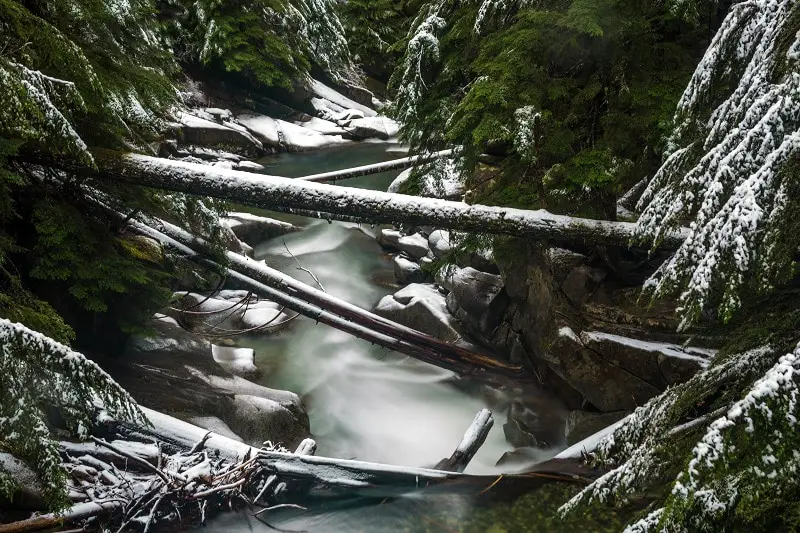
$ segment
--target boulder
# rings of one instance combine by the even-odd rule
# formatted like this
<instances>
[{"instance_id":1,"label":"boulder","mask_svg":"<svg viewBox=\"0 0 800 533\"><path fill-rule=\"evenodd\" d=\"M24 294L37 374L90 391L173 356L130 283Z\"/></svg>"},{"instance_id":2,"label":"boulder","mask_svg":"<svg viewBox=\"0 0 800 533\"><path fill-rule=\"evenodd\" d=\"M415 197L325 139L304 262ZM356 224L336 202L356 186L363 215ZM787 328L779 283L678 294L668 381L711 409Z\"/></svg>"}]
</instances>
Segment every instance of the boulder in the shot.
<instances>
[{"instance_id":1,"label":"boulder","mask_svg":"<svg viewBox=\"0 0 800 533\"><path fill-rule=\"evenodd\" d=\"M507 421L503 428L507 441L516 447L550 448L560 445L563 441L563 407L558 406L554 409L548 403L548 408L540 409L538 402L530 402L517 399L512 401L507 413Z\"/></svg>"},{"instance_id":2,"label":"boulder","mask_svg":"<svg viewBox=\"0 0 800 533\"><path fill-rule=\"evenodd\" d=\"M400 237L397 242L397 247L414 259L420 259L428 255L429 252L428 241L424 236L418 233L414 233L416 234Z\"/></svg>"},{"instance_id":3,"label":"boulder","mask_svg":"<svg viewBox=\"0 0 800 533\"><path fill-rule=\"evenodd\" d=\"M211 416L188 417L186 422L190 423L199 427L239 442L243 442L243 439L232 430L224 421L217 417Z\"/></svg>"},{"instance_id":4,"label":"boulder","mask_svg":"<svg viewBox=\"0 0 800 533\"><path fill-rule=\"evenodd\" d=\"M383 140L387 140L397 135L399 131L399 126L394 120L384 117L366 117L347 120L339 122L348 132L353 137L357 139L362 139L375 138Z\"/></svg>"},{"instance_id":5,"label":"boulder","mask_svg":"<svg viewBox=\"0 0 800 533\"><path fill-rule=\"evenodd\" d=\"M263 115L252 113L238 115L236 120L263 143L276 149L294 152L310 151L342 145L351 142L338 135L326 135L317 131L288 122Z\"/></svg>"},{"instance_id":6,"label":"boulder","mask_svg":"<svg viewBox=\"0 0 800 533\"><path fill-rule=\"evenodd\" d=\"M403 236L400 231L392 229L384 228L379 233L376 238L377 241L381 247L390 249L399 250L399 239Z\"/></svg>"},{"instance_id":7,"label":"boulder","mask_svg":"<svg viewBox=\"0 0 800 533\"><path fill-rule=\"evenodd\" d=\"M380 300L374 311L379 315L433 336L446 342L458 342L465 336L459 322L447 311L444 297L433 285L423 284L411 284L392 295L387 296Z\"/></svg>"},{"instance_id":8,"label":"boulder","mask_svg":"<svg viewBox=\"0 0 800 533\"><path fill-rule=\"evenodd\" d=\"M229 122L222 124L215 122L212 116L208 115L208 118L187 113L179 115L180 131L180 141L184 144L198 145L202 147L219 148L245 155L261 155L265 153L263 144L250 134L235 127Z\"/></svg>"},{"instance_id":9,"label":"boulder","mask_svg":"<svg viewBox=\"0 0 800 533\"><path fill-rule=\"evenodd\" d=\"M430 250L435 257L440 259L446 257L452 249L450 234L450 232L446 230L436 230L431 232L428 239L428 246Z\"/></svg>"},{"instance_id":10,"label":"boulder","mask_svg":"<svg viewBox=\"0 0 800 533\"><path fill-rule=\"evenodd\" d=\"M585 265L581 265L569 271L561 285L561 289L568 299L575 307L580 308L598 288L607 275L607 272L601 269L592 268Z\"/></svg>"},{"instance_id":11,"label":"boulder","mask_svg":"<svg viewBox=\"0 0 800 533\"><path fill-rule=\"evenodd\" d=\"M393 261L395 277L399 283L405 285L424 282L428 278L428 274L422 270L418 264L402 256L396 256Z\"/></svg>"},{"instance_id":12,"label":"boulder","mask_svg":"<svg viewBox=\"0 0 800 533\"><path fill-rule=\"evenodd\" d=\"M295 446L309 434L309 422L305 407L298 396L294 393L267 388L232 374L215 361L210 343L166 321L153 321L151 336L133 338L122 357L113 357L100 361L101 366L142 405L191 423L200 419L210 417L220 420L248 443L260 446L264 440L283 443L287 447ZM264 401L253 400L236 396L261 397Z\"/></svg>"},{"instance_id":13,"label":"boulder","mask_svg":"<svg viewBox=\"0 0 800 533\"><path fill-rule=\"evenodd\" d=\"M582 265L587 261L587 257L581 254L562 248L549 248L547 253L554 280L559 283L564 282L571 271Z\"/></svg>"},{"instance_id":14,"label":"boulder","mask_svg":"<svg viewBox=\"0 0 800 533\"><path fill-rule=\"evenodd\" d=\"M470 267L461 269L455 268L448 277L448 287L454 300L460 309L464 310L474 324L484 332L488 332L497 327L508 304L508 299L504 290L504 282L500 276L479 271Z\"/></svg>"},{"instance_id":15,"label":"boulder","mask_svg":"<svg viewBox=\"0 0 800 533\"><path fill-rule=\"evenodd\" d=\"M231 212L224 220L227 227L231 229L238 239L249 243L256 244L273 238L280 237L295 232L301 231L301 228L290 223L265 217L243 212Z\"/></svg>"},{"instance_id":16,"label":"boulder","mask_svg":"<svg viewBox=\"0 0 800 533\"><path fill-rule=\"evenodd\" d=\"M9 501L0 493L0 509L5 509L36 510L41 509L45 506L44 493L44 488L35 472L25 463L12 455L8 453L0 451L0 471L8 474L18 483L18 489L14 494L13 500Z\"/></svg>"},{"instance_id":17,"label":"boulder","mask_svg":"<svg viewBox=\"0 0 800 533\"><path fill-rule=\"evenodd\" d=\"M212 357L222 368L234 375L246 378L256 378L261 374L254 362L254 350L249 348L243 348L226 346L212 345Z\"/></svg>"},{"instance_id":18,"label":"boulder","mask_svg":"<svg viewBox=\"0 0 800 533\"><path fill-rule=\"evenodd\" d=\"M577 410L573 410L567 416L565 428L565 438L568 445L572 445L583 440L588 437L624 418L630 412L626 411L620 411L605 413L600 413Z\"/></svg>"},{"instance_id":19,"label":"boulder","mask_svg":"<svg viewBox=\"0 0 800 533\"><path fill-rule=\"evenodd\" d=\"M235 170L259 173L264 171L265 167L261 164L250 161L244 160L246 161L241 161L235 164Z\"/></svg>"}]
</instances>

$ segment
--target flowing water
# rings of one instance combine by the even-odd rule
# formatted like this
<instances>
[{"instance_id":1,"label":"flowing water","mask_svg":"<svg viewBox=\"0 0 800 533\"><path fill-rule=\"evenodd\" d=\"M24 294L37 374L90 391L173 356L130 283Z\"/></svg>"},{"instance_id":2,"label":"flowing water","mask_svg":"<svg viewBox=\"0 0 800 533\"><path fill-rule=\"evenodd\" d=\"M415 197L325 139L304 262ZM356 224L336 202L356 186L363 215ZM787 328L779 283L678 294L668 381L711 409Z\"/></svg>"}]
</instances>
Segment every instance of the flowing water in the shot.
<instances>
[{"instance_id":1,"label":"flowing water","mask_svg":"<svg viewBox=\"0 0 800 533\"><path fill-rule=\"evenodd\" d=\"M452 453L477 411L486 406L477 386L455 385L452 373L416 361L301 317L277 335L244 338L239 344L256 349L256 363L264 372L263 385L297 392L307 405L312 433L318 444L317 455L412 466L431 466ZM312 271L327 292L369 310L384 296L396 291L391 259L375 242L376 227L270 214L305 227L303 231L254 245L256 258L268 260L269 264L309 284L316 283L301 267ZM398 499L379 505L365 505L356 501L269 516L270 525L294 531L459 531L473 513L472 501L463 497L449 496ZM346 149L308 154L283 154L262 160L270 174L293 177L395 159L403 155L402 149L393 144L362 144ZM504 413L495 412L495 427L466 472L470 473L499 473L495 463L511 447L503 436ZM246 513L221 516L206 529L212 531L273 531ZM399 172L395 171L343 181L341 185L385 190ZM444 510L448 525L435 516Z\"/></svg>"}]
</instances>

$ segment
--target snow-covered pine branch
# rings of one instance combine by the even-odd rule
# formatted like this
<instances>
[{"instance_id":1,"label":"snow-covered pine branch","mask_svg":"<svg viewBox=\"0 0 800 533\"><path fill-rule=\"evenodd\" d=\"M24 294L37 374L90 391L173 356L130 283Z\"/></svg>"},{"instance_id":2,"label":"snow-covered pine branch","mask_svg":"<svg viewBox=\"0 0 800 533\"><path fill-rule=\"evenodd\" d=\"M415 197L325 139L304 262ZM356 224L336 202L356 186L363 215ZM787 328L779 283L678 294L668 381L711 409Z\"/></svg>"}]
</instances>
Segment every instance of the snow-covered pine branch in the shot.
<instances>
[{"instance_id":1,"label":"snow-covered pine branch","mask_svg":"<svg viewBox=\"0 0 800 533\"><path fill-rule=\"evenodd\" d=\"M637 235L657 243L669 230L691 220L691 235L671 260L664 264L646 285L655 296L679 292L684 328L697 320L704 309L716 307L726 320L740 307L742 294L767 291L791 275L793 256L800 242L800 232L796 226L798 210L797 167L800 139L800 5L794 0L748 0L734 5L693 76L679 104L676 119L677 126L670 140L670 155L652 179L639 204L642 210Z\"/></svg>"},{"instance_id":2,"label":"snow-covered pine branch","mask_svg":"<svg viewBox=\"0 0 800 533\"><path fill-rule=\"evenodd\" d=\"M112 416L120 420L146 425L146 420L131 396L97 365L71 349L22 325L0 318L0 448L24 459L38 475L49 503L56 507L67 504L64 486L64 477L57 443L52 439L47 421L47 410L55 407L70 429L79 437L84 437L94 418L96 406L101 405ZM0 495L12 496L16 489L15 481L5 472L0 469Z\"/></svg>"}]
</instances>

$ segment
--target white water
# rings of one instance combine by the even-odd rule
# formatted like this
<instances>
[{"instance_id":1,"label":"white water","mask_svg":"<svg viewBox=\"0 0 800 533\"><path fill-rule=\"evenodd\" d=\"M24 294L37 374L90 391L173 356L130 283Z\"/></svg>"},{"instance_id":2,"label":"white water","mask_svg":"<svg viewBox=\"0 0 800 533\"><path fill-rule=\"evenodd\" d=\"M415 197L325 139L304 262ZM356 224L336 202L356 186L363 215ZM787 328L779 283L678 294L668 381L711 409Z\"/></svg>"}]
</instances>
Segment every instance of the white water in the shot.
<instances>
[{"instance_id":1,"label":"white water","mask_svg":"<svg viewBox=\"0 0 800 533\"><path fill-rule=\"evenodd\" d=\"M454 377L450 372L410 359L302 317L277 335L242 338L240 345L256 349L255 364L264 371L263 385L298 392L308 407L311 428L320 455L412 466L431 466L452 453L478 411L487 406L475 384L453 385ZM382 296L397 291L390 259L374 240L376 228L271 214L303 226L305 231L255 245L256 257L311 285L315 281L298 267L298 263L315 274L327 292L370 310ZM411 499L378 506L316 509L297 518L269 519L272 525L309 531L394 531L414 527L425 503ZM335 151L298 155L285 155L259 161L268 165L267 173L294 177L398 158L396 145L372 144ZM467 473L493 473L502 470L494 465L503 453L512 449L503 436L504 412L494 412L495 424L485 444L470 465ZM246 513L222 516L209 526L210 531L270 531ZM396 171L344 181L343 185L385 190L399 172ZM453 517L466 517L472 506L465 498L438 496L436 502L449 506Z\"/></svg>"}]
</instances>

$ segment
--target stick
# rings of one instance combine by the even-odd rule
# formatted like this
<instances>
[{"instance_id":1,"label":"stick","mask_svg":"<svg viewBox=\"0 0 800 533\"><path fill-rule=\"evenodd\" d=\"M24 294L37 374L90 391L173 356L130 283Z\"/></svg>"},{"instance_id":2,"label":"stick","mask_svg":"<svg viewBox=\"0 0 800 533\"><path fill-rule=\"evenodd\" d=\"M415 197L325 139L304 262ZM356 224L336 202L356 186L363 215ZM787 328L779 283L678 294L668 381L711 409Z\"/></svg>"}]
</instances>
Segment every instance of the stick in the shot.
<instances>
[{"instance_id":1,"label":"stick","mask_svg":"<svg viewBox=\"0 0 800 533\"><path fill-rule=\"evenodd\" d=\"M28 519L7 524L0 524L0 533L23 533L59 527L64 524L72 523L115 510L124 507L123 503L117 500L105 502L93 502L81 503L73 506L62 514L51 513L33 517Z\"/></svg>"},{"instance_id":2,"label":"stick","mask_svg":"<svg viewBox=\"0 0 800 533\"><path fill-rule=\"evenodd\" d=\"M381 173L386 171L402 169L413 167L417 164L431 161L453 155L454 150L445 150L438 152L407 157L375 164L362 166L341 170L295 178L294 179L312 182L331 182L340 179L345 179Z\"/></svg>"},{"instance_id":3,"label":"stick","mask_svg":"<svg viewBox=\"0 0 800 533\"><path fill-rule=\"evenodd\" d=\"M454 472L463 473L469 463L479 450L485 441L494 424L494 420L491 412L487 409L483 409L476 416L456 449L449 459L444 459L437 464L434 469Z\"/></svg>"},{"instance_id":4,"label":"stick","mask_svg":"<svg viewBox=\"0 0 800 533\"><path fill-rule=\"evenodd\" d=\"M94 442L111 450L112 451L137 463L159 476L168 486L173 482L165 473L148 462L136 456L118 448L103 440L93 436L91 438Z\"/></svg>"}]
</instances>

